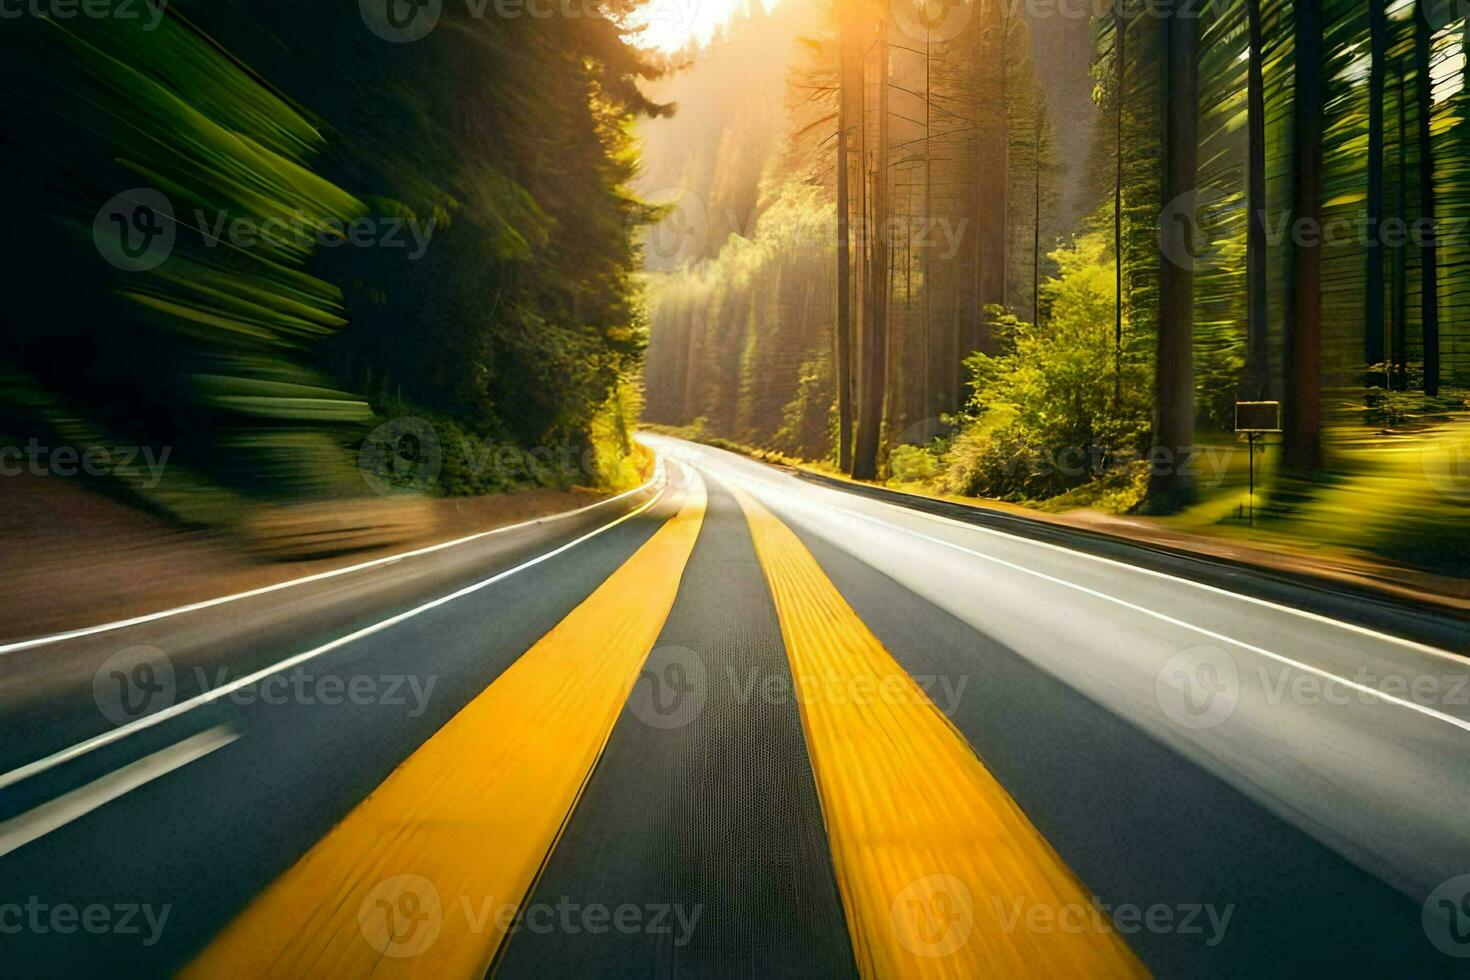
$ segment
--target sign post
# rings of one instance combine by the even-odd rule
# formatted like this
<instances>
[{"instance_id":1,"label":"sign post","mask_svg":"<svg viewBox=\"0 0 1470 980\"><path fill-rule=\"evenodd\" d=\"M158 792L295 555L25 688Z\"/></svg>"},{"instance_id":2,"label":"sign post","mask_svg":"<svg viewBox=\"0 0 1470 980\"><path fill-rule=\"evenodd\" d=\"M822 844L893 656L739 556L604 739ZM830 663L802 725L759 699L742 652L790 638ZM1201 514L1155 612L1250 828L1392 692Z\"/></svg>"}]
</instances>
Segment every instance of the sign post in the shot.
<instances>
[{"instance_id":1,"label":"sign post","mask_svg":"<svg viewBox=\"0 0 1470 980\"><path fill-rule=\"evenodd\" d=\"M1246 402L1236 401L1235 431L1247 435L1249 460L1249 524L1254 527L1254 501L1255 489L1254 466L1254 448L1258 436L1281 432L1281 407L1278 401L1260 401Z\"/></svg>"}]
</instances>

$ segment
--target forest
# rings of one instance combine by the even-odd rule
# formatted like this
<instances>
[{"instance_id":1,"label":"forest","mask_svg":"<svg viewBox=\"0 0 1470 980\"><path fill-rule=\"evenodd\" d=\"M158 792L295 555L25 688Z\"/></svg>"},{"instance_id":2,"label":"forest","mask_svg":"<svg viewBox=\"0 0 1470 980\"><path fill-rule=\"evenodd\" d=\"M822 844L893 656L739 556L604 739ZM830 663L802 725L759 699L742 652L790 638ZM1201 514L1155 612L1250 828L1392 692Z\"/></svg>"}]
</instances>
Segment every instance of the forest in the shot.
<instances>
[{"instance_id":1,"label":"forest","mask_svg":"<svg viewBox=\"0 0 1470 980\"><path fill-rule=\"evenodd\" d=\"M15 308L0 339L0 433L15 444L168 447L169 463L158 479L117 466L100 481L108 492L186 525L224 526L255 505L369 495L358 462L368 433L397 418L428 425L444 456L424 491L483 494L538 480L613 484L624 478L646 330L634 280L638 259L628 230L648 213L627 188L637 163L631 121L670 110L645 98L638 83L659 73L619 24L637 3L613 0L595 5L598 16L553 19L477 17L463 5L450 5L428 37L396 38L365 20L356 3L175 1L109 16L8 18L0 35L0 78L11 112L0 166L14 199L2 288ZM474 465L483 447L554 447L574 459L595 457L592 470L538 475ZM405 447L395 440L377 485L392 491ZM168 245L154 262L142 246Z\"/></svg>"},{"instance_id":2,"label":"forest","mask_svg":"<svg viewBox=\"0 0 1470 980\"><path fill-rule=\"evenodd\" d=\"M728 147L704 165L643 176L640 189L660 191L668 214L648 240L650 341L645 371L648 419L704 437L815 462L830 471L944 495L990 497L1055 511L1080 507L1156 515L1228 531L1258 516L1264 528L1442 565L1462 563L1470 495L1470 90L1466 7L1444 0L1132 0L1084 5L840 0L810 8L754 5L688 71L653 85L660 98L714 90L762 50L783 49L698 119L644 122L653 162L661 139ZM1280 402L1280 427L1250 459L1235 422L1236 403ZM1261 491L1248 499L1246 469L1254 461Z\"/></svg>"}]
</instances>

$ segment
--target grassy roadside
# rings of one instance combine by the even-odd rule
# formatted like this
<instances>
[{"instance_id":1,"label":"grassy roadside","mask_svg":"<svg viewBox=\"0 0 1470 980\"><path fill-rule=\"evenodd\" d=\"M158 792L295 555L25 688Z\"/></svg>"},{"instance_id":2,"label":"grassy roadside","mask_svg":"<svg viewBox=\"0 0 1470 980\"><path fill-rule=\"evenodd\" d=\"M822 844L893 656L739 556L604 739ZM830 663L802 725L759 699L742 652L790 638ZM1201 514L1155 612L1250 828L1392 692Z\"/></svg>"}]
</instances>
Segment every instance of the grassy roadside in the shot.
<instances>
[{"instance_id":1,"label":"grassy roadside","mask_svg":"<svg viewBox=\"0 0 1470 980\"><path fill-rule=\"evenodd\" d=\"M490 493L446 495L429 491L389 496L368 495L283 506L255 506L232 522L184 524L169 512L137 506L133 498L100 492L96 481L25 473L0 479L0 536L6 540L8 561L0 576L0 614L9 625L2 636L8 639L51 633L129 617L259 588L581 508L645 483L653 474L656 456L632 439L627 405L612 405L595 420L585 461L575 477L554 486L525 485Z\"/></svg>"},{"instance_id":2,"label":"grassy roadside","mask_svg":"<svg viewBox=\"0 0 1470 980\"><path fill-rule=\"evenodd\" d=\"M1115 513L1093 507L1068 508L1060 497L1042 506L946 493L931 479L854 480L826 461L814 462L712 436L689 428L644 424L646 431L682 438L843 483L870 486L967 507L998 512L1253 565L1272 571L1303 573L1381 590L1403 599L1427 601L1470 612L1470 556L1451 538L1442 549L1422 552L1429 560L1415 562L1415 539L1437 524L1446 506L1456 506L1444 496L1456 471L1442 469L1440 478L1414 477L1422 468L1451 467L1459 433L1448 433L1427 451L1414 446L1413 459L1403 449L1374 442L1337 451L1350 467L1350 478L1311 488L1294 507L1282 504L1284 483L1276 475L1274 450L1257 451L1256 525L1248 522L1249 464L1244 447L1220 441L1201 446L1206 483L1196 504L1180 513L1162 517ZM1380 520L1357 510L1365 484L1376 494L1393 494L1397 506ZM1379 525L1392 517L1407 527L1394 548L1392 530Z\"/></svg>"}]
</instances>

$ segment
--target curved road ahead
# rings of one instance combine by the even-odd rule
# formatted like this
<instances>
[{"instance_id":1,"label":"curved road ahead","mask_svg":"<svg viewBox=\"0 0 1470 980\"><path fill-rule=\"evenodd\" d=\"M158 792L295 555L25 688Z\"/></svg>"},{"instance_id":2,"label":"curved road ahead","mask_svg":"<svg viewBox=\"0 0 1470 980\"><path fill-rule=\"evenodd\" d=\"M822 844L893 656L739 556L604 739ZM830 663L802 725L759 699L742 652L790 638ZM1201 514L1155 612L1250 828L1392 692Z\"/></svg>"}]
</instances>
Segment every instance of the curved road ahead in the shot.
<instances>
[{"instance_id":1,"label":"curved road ahead","mask_svg":"<svg viewBox=\"0 0 1470 980\"><path fill-rule=\"evenodd\" d=\"M1470 661L1455 651L1334 618L1151 570L819 485L718 450L650 436L664 462L650 486L580 512L253 593L73 634L0 644L0 968L4 976L565 976L824 975L905 976L1465 976L1470 960ZM1420 638L1465 635L1426 613Z\"/></svg>"}]
</instances>

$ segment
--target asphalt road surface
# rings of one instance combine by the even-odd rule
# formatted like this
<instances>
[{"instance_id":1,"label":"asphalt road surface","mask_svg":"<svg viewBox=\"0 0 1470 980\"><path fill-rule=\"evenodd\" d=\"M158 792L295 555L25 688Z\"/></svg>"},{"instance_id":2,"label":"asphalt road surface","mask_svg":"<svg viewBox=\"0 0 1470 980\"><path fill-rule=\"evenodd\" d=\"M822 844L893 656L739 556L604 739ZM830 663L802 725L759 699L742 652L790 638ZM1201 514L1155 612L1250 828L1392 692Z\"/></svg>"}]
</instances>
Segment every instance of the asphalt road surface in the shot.
<instances>
[{"instance_id":1,"label":"asphalt road surface","mask_svg":"<svg viewBox=\"0 0 1470 980\"><path fill-rule=\"evenodd\" d=\"M1463 646L1393 635L1318 597L1292 608L1169 574L822 486L718 450L650 436L664 463L651 485L584 511L254 593L68 635L0 643L0 976L788 976L1466 976L1470 970L1470 669ZM1457 623L1436 621L1430 636L1462 636Z\"/></svg>"}]
</instances>

